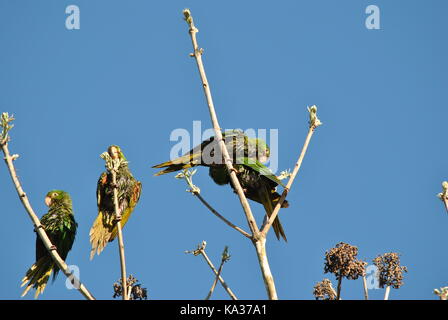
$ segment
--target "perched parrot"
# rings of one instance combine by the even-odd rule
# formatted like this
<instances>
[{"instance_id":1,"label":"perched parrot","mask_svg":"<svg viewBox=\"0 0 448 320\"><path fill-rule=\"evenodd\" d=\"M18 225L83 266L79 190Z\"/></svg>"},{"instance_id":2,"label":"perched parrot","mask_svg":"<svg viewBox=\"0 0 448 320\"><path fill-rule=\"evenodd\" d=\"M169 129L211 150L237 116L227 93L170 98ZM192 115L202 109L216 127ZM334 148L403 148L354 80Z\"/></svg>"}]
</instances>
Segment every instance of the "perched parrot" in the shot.
<instances>
[{"instance_id":1,"label":"perched parrot","mask_svg":"<svg viewBox=\"0 0 448 320\"><path fill-rule=\"evenodd\" d=\"M115 211L113 195L112 174L107 172L103 172L100 177L97 184L97 198L98 214L90 231L90 240L92 247L90 255L91 261L96 253L99 255L108 243L114 240L118 233L115 220ZM108 152L111 158L115 159L119 158L123 161L116 176L116 180L118 188L118 205L122 217L121 224L122 228L124 227L140 198L142 188L142 184L134 178L129 169L124 155L119 146L113 145L108 148Z\"/></svg>"},{"instance_id":2,"label":"perched parrot","mask_svg":"<svg viewBox=\"0 0 448 320\"><path fill-rule=\"evenodd\" d=\"M65 260L72 247L76 234L77 224L74 218L72 207L72 202L69 194L61 190L53 190L48 192L45 198L45 204L49 207L49 211L41 218L41 223L53 245L53 249L56 249L61 258ZM36 237L36 261L26 273L25 277L22 280L22 287L26 285L22 298L32 288L36 289L35 298L42 294L53 271L53 282L55 279L60 269L54 262L39 236Z\"/></svg>"},{"instance_id":3,"label":"perched parrot","mask_svg":"<svg viewBox=\"0 0 448 320\"><path fill-rule=\"evenodd\" d=\"M284 185L263 163L269 159L270 154L270 150L265 141L261 139L247 137L241 130L230 130L222 133L227 150L232 160L239 181L247 198L262 204L264 206L267 216L269 217L280 197L276 190L277 185ZM211 137L182 156L173 160L169 161L153 166L153 168L166 168L154 174L157 176L197 166L204 166L209 167L209 175L217 185L225 185L230 183L232 188L235 190L222 157L220 154L220 149L215 137ZM273 224L274 231L278 239L282 238L287 241L285 233L278 217L278 215ZM282 207L286 209L289 205L287 201L283 201Z\"/></svg>"}]
</instances>

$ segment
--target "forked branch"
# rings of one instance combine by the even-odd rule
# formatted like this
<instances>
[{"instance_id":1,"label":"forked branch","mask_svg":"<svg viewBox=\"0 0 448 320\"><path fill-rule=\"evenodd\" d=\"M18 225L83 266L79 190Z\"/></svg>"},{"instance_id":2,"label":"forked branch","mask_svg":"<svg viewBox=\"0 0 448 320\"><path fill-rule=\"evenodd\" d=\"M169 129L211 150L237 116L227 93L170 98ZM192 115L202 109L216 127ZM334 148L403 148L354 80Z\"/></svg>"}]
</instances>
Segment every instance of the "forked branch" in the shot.
<instances>
[{"instance_id":1,"label":"forked branch","mask_svg":"<svg viewBox=\"0 0 448 320\"><path fill-rule=\"evenodd\" d=\"M221 154L223 155L224 161L237 194L246 216L251 231L255 239L257 239L259 235L259 230L246 197L234 170L232 162L223 139L221 130L216 113L208 81L206 75L202 60L203 49L200 49L197 42L196 35L199 30L195 27L193 19L189 10L186 9L183 11L185 19L189 26L189 31L191 38L194 52L190 55L195 58L200 75L204 92L206 98L211 119L216 139L219 143Z\"/></svg>"},{"instance_id":2,"label":"forked branch","mask_svg":"<svg viewBox=\"0 0 448 320\"><path fill-rule=\"evenodd\" d=\"M203 64L202 59L203 50L198 47L196 36L198 30L194 24L193 18L189 10L185 9L183 12L185 19L189 26L189 31L194 52L190 56L195 57L208 107L215 135L216 142L218 141L220 149L222 155L233 186L238 196L246 217L250 229L252 234L251 239L256 250L259 263L265 285L269 299L278 300L275 285L266 254L266 250L265 245L266 239L260 235L260 231L257 225L246 197L235 172L236 171L233 167L232 161L228 153L217 118L210 89Z\"/></svg>"},{"instance_id":3,"label":"forked branch","mask_svg":"<svg viewBox=\"0 0 448 320\"><path fill-rule=\"evenodd\" d=\"M293 184L294 180L298 173L307 150L311 139L314 132L316 128L322 124L317 115L317 106L313 106L308 108L309 114L310 112L309 130L305 140L305 142L300 155L291 174L287 184L269 219L264 225L261 229L261 235L266 236L270 228L275 220L284 201Z\"/></svg>"},{"instance_id":4,"label":"forked branch","mask_svg":"<svg viewBox=\"0 0 448 320\"><path fill-rule=\"evenodd\" d=\"M216 216L229 226L242 234L247 238L252 239L252 236L248 233L228 220L217 211L201 196L199 187L193 184L192 180L192 176L196 173L196 170L191 171L186 169L180 173L175 176L175 178L180 179L184 179L189 187L191 187L187 191L191 193L198 198L201 202L203 204Z\"/></svg>"},{"instance_id":5,"label":"forked branch","mask_svg":"<svg viewBox=\"0 0 448 320\"><path fill-rule=\"evenodd\" d=\"M228 247L226 246L223 251L222 256L221 262L216 275L215 279L209 292L205 299L205 300L209 300L214 291L215 288L220 276L221 275L224 264L230 260L230 256L228 253Z\"/></svg>"},{"instance_id":6,"label":"forked branch","mask_svg":"<svg viewBox=\"0 0 448 320\"><path fill-rule=\"evenodd\" d=\"M202 255L205 260L211 269L219 280L221 284L226 291L228 293L232 300L238 300L236 296L232 291L228 285L226 283L211 261L205 251L206 243L206 241L203 241L201 245L198 245L197 249L192 251L185 251L185 253L190 253L196 256L201 255Z\"/></svg>"}]
</instances>

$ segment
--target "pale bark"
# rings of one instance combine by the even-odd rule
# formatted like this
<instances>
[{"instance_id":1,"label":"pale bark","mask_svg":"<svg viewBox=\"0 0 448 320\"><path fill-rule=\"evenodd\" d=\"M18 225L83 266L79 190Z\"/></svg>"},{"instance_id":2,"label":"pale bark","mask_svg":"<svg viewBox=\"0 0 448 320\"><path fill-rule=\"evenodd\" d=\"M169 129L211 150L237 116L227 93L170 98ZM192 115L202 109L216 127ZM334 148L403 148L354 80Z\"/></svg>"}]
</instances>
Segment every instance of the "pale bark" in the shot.
<instances>
[{"instance_id":1,"label":"pale bark","mask_svg":"<svg viewBox=\"0 0 448 320\"><path fill-rule=\"evenodd\" d=\"M384 298L384 300L388 300L389 298L390 290L390 286L386 286Z\"/></svg>"},{"instance_id":2,"label":"pale bark","mask_svg":"<svg viewBox=\"0 0 448 320\"><path fill-rule=\"evenodd\" d=\"M365 300L368 300L368 294L367 281L365 276L363 276L363 284L364 294Z\"/></svg>"},{"instance_id":3,"label":"pale bark","mask_svg":"<svg viewBox=\"0 0 448 320\"><path fill-rule=\"evenodd\" d=\"M314 132L315 128L321 124L317 117L313 118L311 110L310 108L310 125L308 133L306 137L305 142L300 155L297 161L285 188L271 215L264 225L261 229L261 235L266 236L272 224L275 220L284 201L287 195L291 188L295 178L298 173L307 150L311 139Z\"/></svg>"},{"instance_id":4,"label":"pale bark","mask_svg":"<svg viewBox=\"0 0 448 320\"><path fill-rule=\"evenodd\" d=\"M122 232L121 219L121 213L119 209L118 199L118 195L116 177L116 173L113 168L111 171L112 176L113 194L114 198L115 216L116 223L118 234L118 244L120 260L120 265L122 284L122 300L129 300L127 282L126 267L125 254L123 236Z\"/></svg>"},{"instance_id":5,"label":"pale bark","mask_svg":"<svg viewBox=\"0 0 448 320\"><path fill-rule=\"evenodd\" d=\"M37 234L41 239L46 249L53 260L67 278L69 278L74 287L88 300L96 300L93 296L74 274L71 273L66 263L60 256L57 251L53 249L54 247L47 235L32 207L26 194L23 189L19 180L12 160L18 156L11 156L8 149L8 138L1 142L1 148L4 154L4 158L14 185L20 200L33 223Z\"/></svg>"},{"instance_id":6,"label":"pale bark","mask_svg":"<svg viewBox=\"0 0 448 320\"><path fill-rule=\"evenodd\" d=\"M258 241L254 242L257 253L258 260L262 271L264 283L270 300L278 300L277 291L276 293L275 283L272 275L267 257L266 250L266 238L261 237Z\"/></svg>"},{"instance_id":7,"label":"pale bark","mask_svg":"<svg viewBox=\"0 0 448 320\"><path fill-rule=\"evenodd\" d=\"M216 139L219 143L221 154L222 154L233 185L238 196L246 217L250 229L252 233L252 241L256 248L258 259L260 263L260 267L265 284L268 283L266 287L268 296L271 299L277 299L277 295L275 286L266 255L265 242L265 237L260 236L260 231L257 225L246 197L238 179L232 164L232 161L229 155L223 139L221 129L219 125L208 81L206 75L202 60L202 56L203 50L198 47L196 36L198 30L195 26L190 11L186 9L184 12L185 19L189 26L189 31L194 52L190 55L195 57L208 107ZM259 255L263 253L263 257Z\"/></svg>"}]
</instances>

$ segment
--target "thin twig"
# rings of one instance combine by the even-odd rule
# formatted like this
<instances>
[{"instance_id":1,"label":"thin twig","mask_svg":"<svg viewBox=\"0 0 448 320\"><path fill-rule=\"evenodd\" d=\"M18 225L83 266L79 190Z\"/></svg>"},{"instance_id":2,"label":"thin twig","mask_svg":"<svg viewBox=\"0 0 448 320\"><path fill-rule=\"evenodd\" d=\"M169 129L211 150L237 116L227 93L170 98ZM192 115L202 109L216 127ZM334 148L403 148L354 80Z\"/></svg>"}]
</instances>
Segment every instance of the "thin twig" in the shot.
<instances>
[{"instance_id":1,"label":"thin twig","mask_svg":"<svg viewBox=\"0 0 448 320\"><path fill-rule=\"evenodd\" d=\"M230 288L224 280L218 273L218 272L205 252L204 250L202 253L202 255L207 263L213 271L218 278L223 287L229 295L230 296L232 300L238 300L237 298Z\"/></svg>"},{"instance_id":2,"label":"thin twig","mask_svg":"<svg viewBox=\"0 0 448 320\"><path fill-rule=\"evenodd\" d=\"M132 286L130 285L128 285L128 290L127 299L125 300L130 300L132 291Z\"/></svg>"},{"instance_id":3,"label":"thin twig","mask_svg":"<svg viewBox=\"0 0 448 320\"><path fill-rule=\"evenodd\" d=\"M215 288L221 274L224 263L224 261L221 261L220 267L218 268L218 272L215 278L211 288L205 299L205 300L209 300L214 291Z\"/></svg>"},{"instance_id":4,"label":"thin twig","mask_svg":"<svg viewBox=\"0 0 448 320\"><path fill-rule=\"evenodd\" d=\"M253 242L256 250L257 256L263 277L264 282L267 293L270 300L278 300L277 292L276 291L275 284L267 256L266 247L266 237L260 237L258 241Z\"/></svg>"},{"instance_id":5,"label":"thin twig","mask_svg":"<svg viewBox=\"0 0 448 320\"><path fill-rule=\"evenodd\" d=\"M196 170L191 171L186 169L180 173L175 176L175 178L184 179L190 188L188 191L198 198L213 214L223 221L232 228L236 230L242 234L247 238L252 239L251 235L242 229L231 222L214 209L200 194L200 190L197 186L193 184L192 180L192 176L196 173Z\"/></svg>"},{"instance_id":6,"label":"thin twig","mask_svg":"<svg viewBox=\"0 0 448 320\"><path fill-rule=\"evenodd\" d=\"M209 84L206 75L202 60L203 49L199 49L196 37L196 33L199 31L195 26L190 11L186 9L183 11L185 18L189 26L189 32L191 37L194 53L191 55L195 57L200 75L204 92L208 105L210 115L213 126L216 139L219 143L221 153L223 157L232 182L235 188L244 211L250 228L255 238L258 238L259 234L259 230L246 197L234 170L232 161L229 155L223 139L222 134L215 110Z\"/></svg>"},{"instance_id":7,"label":"thin twig","mask_svg":"<svg viewBox=\"0 0 448 320\"><path fill-rule=\"evenodd\" d=\"M118 162L116 166L113 165L113 161L116 160L120 161L120 159L110 159L110 163L108 158L106 158L106 167L112 176L112 181L114 202L115 218L118 234L118 244L120 260L120 264L122 283L123 292L122 296L123 300L129 300L127 283L126 266L125 256L124 245L121 222L122 217L119 209L118 196L118 187L117 183L116 178L117 171L120 165Z\"/></svg>"},{"instance_id":8,"label":"thin twig","mask_svg":"<svg viewBox=\"0 0 448 320\"><path fill-rule=\"evenodd\" d=\"M336 300L340 300L341 298L341 291L342 277L343 279L342 274L339 274L338 281L337 289L337 293Z\"/></svg>"},{"instance_id":9,"label":"thin twig","mask_svg":"<svg viewBox=\"0 0 448 320\"><path fill-rule=\"evenodd\" d=\"M298 173L307 150L309 144L313 134L315 130L321 123L316 114L317 110L317 106L313 106L308 108L310 115L309 130L304 143L301 153L297 161L285 188L270 217L261 229L261 235L266 236L270 228L275 220L284 201L287 195L290 190L295 178Z\"/></svg>"},{"instance_id":10,"label":"thin twig","mask_svg":"<svg viewBox=\"0 0 448 320\"><path fill-rule=\"evenodd\" d=\"M330 281L329 286L330 288L335 297L337 297L337 292L336 291L333 287L331 282ZM339 296L339 300L343 300L340 298Z\"/></svg>"},{"instance_id":11,"label":"thin twig","mask_svg":"<svg viewBox=\"0 0 448 320\"><path fill-rule=\"evenodd\" d=\"M386 286L384 298L384 300L388 300L389 299L390 289L391 287L390 286Z\"/></svg>"},{"instance_id":12,"label":"thin twig","mask_svg":"<svg viewBox=\"0 0 448 320\"><path fill-rule=\"evenodd\" d=\"M220 214L212 207L209 205L201 195L197 193L192 193L213 213L213 214L222 220L228 225L234 229L238 231L246 237L250 239L252 239L252 236L248 233L239 227L235 225Z\"/></svg>"},{"instance_id":13,"label":"thin twig","mask_svg":"<svg viewBox=\"0 0 448 320\"><path fill-rule=\"evenodd\" d=\"M114 186L114 203L116 215L116 223L118 234L119 253L120 257L121 274L123 286L123 300L129 300L127 293L128 289L127 284L126 266L125 257L124 244L121 223L121 212L119 215L118 203L118 199L116 181L116 175L114 171L112 174Z\"/></svg>"},{"instance_id":14,"label":"thin twig","mask_svg":"<svg viewBox=\"0 0 448 320\"><path fill-rule=\"evenodd\" d=\"M364 292L364 296L365 300L369 300L368 296L368 292L367 283L366 276L361 277L363 278L363 284Z\"/></svg>"},{"instance_id":15,"label":"thin twig","mask_svg":"<svg viewBox=\"0 0 448 320\"><path fill-rule=\"evenodd\" d=\"M2 125L3 129L0 142L0 145L4 155L4 158L14 185L20 200L33 223L35 229L42 241L46 249L58 267L71 282L78 291L88 300L96 300L93 296L74 274L71 273L66 263L60 256L56 250L52 250L54 247L41 224L31 205L27 196L22 187L17 175L13 162L19 156L15 155L11 156L8 147L9 136L7 131L11 128L7 129L4 125L13 120L5 112L2 116Z\"/></svg>"},{"instance_id":16,"label":"thin twig","mask_svg":"<svg viewBox=\"0 0 448 320\"><path fill-rule=\"evenodd\" d=\"M222 254L222 257L220 265L218 269L218 273L215 278L211 288L205 300L209 300L214 291L215 288L223 269L224 263L228 261L230 257L228 254L228 247L226 246Z\"/></svg>"},{"instance_id":17,"label":"thin twig","mask_svg":"<svg viewBox=\"0 0 448 320\"><path fill-rule=\"evenodd\" d=\"M226 291L228 293L232 300L238 300L236 296L232 291L229 286L228 286L211 261L207 255L205 251L206 243L206 241L203 241L201 245L197 247L199 248L193 251L186 251L186 253L191 253L195 255L196 256L201 254L211 269L219 280L221 284Z\"/></svg>"}]
</instances>

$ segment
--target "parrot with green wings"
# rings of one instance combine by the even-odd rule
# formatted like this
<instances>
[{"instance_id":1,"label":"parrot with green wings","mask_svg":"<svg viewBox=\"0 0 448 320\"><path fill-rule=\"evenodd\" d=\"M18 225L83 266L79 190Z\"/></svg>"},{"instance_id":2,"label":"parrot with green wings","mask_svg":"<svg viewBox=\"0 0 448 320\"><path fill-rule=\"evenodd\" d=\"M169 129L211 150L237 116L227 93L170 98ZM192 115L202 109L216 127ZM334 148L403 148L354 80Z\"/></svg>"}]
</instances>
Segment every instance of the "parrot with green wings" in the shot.
<instances>
[{"instance_id":1,"label":"parrot with green wings","mask_svg":"<svg viewBox=\"0 0 448 320\"><path fill-rule=\"evenodd\" d=\"M91 228L90 233L90 240L92 248L90 255L91 261L95 254L100 254L107 244L115 239L118 232L115 219L115 210L113 194L112 174L108 172L103 172L100 177L97 184L97 199L98 215ZM116 176L116 180L118 189L118 206L122 217L121 222L122 229L124 227L138 202L141 194L142 184L134 178L130 171L125 157L119 146L111 145L107 152L112 159L120 159L121 163Z\"/></svg>"},{"instance_id":2,"label":"parrot with green wings","mask_svg":"<svg viewBox=\"0 0 448 320\"><path fill-rule=\"evenodd\" d=\"M61 190L52 190L46 194L45 203L49 208L48 212L41 217L41 224L50 240L53 245L51 249L56 250L62 259L65 260L74 242L77 228L77 224L73 214L72 201L68 193ZM35 298L42 294L53 271L53 282L60 270L45 247L40 237L37 234L36 243L36 261L26 273L25 277L22 280L22 287L26 286L24 291L22 297L26 295L31 288L36 289Z\"/></svg>"},{"instance_id":3,"label":"parrot with green wings","mask_svg":"<svg viewBox=\"0 0 448 320\"><path fill-rule=\"evenodd\" d=\"M276 191L276 186L284 184L264 164L269 158L270 154L270 150L265 141L258 138L251 138L246 135L240 130L229 130L222 133L223 139L239 181L247 198L262 204L269 218L281 196ZM230 176L221 154L219 145L215 137L211 137L182 156L173 160L169 161L153 166L153 168L165 168L155 174L157 176L198 166L202 166L209 167L209 175L216 184L221 185L230 184L235 192L235 187L231 182ZM278 216L273 223L274 231L278 239L282 238L287 241L285 233ZM281 206L286 209L289 205L287 201L284 201Z\"/></svg>"}]
</instances>

